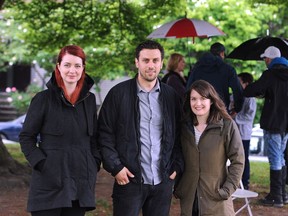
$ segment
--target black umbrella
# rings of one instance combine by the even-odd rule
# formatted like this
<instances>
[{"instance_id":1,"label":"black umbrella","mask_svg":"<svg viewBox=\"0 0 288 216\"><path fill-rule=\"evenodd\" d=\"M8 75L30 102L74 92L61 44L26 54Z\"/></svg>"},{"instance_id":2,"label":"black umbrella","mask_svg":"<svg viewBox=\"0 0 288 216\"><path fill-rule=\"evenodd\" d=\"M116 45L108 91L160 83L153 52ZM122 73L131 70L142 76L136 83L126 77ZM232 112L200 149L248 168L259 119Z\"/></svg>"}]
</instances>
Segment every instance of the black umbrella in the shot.
<instances>
[{"instance_id":1,"label":"black umbrella","mask_svg":"<svg viewBox=\"0 0 288 216\"><path fill-rule=\"evenodd\" d=\"M234 49L227 57L227 58L244 60L261 60L260 54L264 53L264 52L266 48L270 46L274 46L278 48L281 52L281 56L287 58L288 58L288 40L277 37L273 37L267 36L265 37L260 37L248 40L244 42Z\"/></svg>"}]
</instances>

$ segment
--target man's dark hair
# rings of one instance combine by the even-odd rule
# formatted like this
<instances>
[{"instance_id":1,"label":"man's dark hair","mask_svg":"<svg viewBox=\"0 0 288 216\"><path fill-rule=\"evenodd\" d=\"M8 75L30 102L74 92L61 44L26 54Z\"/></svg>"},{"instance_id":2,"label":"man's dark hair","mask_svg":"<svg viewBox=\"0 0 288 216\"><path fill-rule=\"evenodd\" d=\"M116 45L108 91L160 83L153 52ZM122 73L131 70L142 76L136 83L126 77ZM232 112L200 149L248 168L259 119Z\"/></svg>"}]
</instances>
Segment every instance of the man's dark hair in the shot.
<instances>
[{"instance_id":1,"label":"man's dark hair","mask_svg":"<svg viewBox=\"0 0 288 216\"><path fill-rule=\"evenodd\" d=\"M141 43L136 47L135 54L135 58L139 60L139 55L141 50L146 49L159 49L161 53L161 60L165 59L164 58L164 50L161 44L155 41L151 40L147 40Z\"/></svg>"},{"instance_id":2,"label":"man's dark hair","mask_svg":"<svg viewBox=\"0 0 288 216\"><path fill-rule=\"evenodd\" d=\"M238 74L238 77L242 79L241 80L244 82L242 83L246 83L251 84L254 80L253 76L249 73L245 72Z\"/></svg>"},{"instance_id":3,"label":"man's dark hair","mask_svg":"<svg viewBox=\"0 0 288 216\"><path fill-rule=\"evenodd\" d=\"M221 52L222 52L224 51L225 53L225 49L224 45L218 42L215 43L210 46L210 52L214 55L219 56Z\"/></svg>"}]
</instances>

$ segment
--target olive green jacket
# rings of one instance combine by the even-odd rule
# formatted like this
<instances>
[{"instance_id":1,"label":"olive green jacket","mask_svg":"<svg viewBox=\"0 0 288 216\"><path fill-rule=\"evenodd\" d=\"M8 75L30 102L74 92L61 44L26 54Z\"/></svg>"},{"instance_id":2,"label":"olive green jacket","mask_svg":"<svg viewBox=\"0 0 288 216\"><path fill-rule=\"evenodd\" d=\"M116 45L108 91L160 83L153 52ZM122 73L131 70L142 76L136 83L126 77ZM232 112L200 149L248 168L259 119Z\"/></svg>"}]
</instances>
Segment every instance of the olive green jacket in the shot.
<instances>
[{"instance_id":1,"label":"olive green jacket","mask_svg":"<svg viewBox=\"0 0 288 216\"><path fill-rule=\"evenodd\" d=\"M195 196L197 190L198 204L200 215L227 216L235 215L231 196L239 184L242 174L244 166L244 153L241 138L237 126L233 120L222 120L216 124L209 124L201 135L198 145L195 144L195 140L194 129L192 123L185 122L182 126L182 134L181 138L183 154L185 162L185 170L180 180L175 189L175 196L180 198L181 210L181 216L191 216ZM227 170L227 160L229 159L231 164Z\"/></svg>"}]
</instances>

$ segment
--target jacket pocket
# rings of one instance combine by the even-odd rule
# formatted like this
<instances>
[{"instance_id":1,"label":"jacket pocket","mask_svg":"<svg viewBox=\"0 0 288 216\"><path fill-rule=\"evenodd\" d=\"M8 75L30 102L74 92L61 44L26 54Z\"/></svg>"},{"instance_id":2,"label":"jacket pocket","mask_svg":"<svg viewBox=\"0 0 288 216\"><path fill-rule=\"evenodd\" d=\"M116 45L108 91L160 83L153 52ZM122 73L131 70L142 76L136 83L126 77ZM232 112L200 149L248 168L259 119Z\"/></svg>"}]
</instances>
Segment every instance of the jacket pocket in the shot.
<instances>
[{"instance_id":1,"label":"jacket pocket","mask_svg":"<svg viewBox=\"0 0 288 216\"><path fill-rule=\"evenodd\" d=\"M174 193L175 197L180 198L186 198L192 196L194 196L196 191L196 186L193 182L191 178L188 176L191 176L191 174L189 175L185 175L185 173L184 173L179 181L179 182L176 187Z\"/></svg>"},{"instance_id":2,"label":"jacket pocket","mask_svg":"<svg viewBox=\"0 0 288 216\"><path fill-rule=\"evenodd\" d=\"M48 151L51 153L48 153L42 170L41 171L35 171L33 175L32 182L31 184L35 184L39 189L47 190L51 189L55 189L61 187L62 183L61 178L62 174L61 173L62 168L61 157L59 153L52 150L53 151Z\"/></svg>"}]
</instances>

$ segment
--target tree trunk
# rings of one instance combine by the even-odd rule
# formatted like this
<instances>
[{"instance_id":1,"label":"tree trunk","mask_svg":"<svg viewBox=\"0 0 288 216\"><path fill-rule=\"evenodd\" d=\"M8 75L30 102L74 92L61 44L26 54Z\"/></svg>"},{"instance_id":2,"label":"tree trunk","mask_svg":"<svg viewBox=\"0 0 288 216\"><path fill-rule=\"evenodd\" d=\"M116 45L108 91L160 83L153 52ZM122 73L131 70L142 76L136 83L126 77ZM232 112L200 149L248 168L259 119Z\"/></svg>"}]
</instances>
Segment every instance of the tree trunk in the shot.
<instances>
[{"instance_id":1,"label":"tree trunk","mask_svg":"<svg viewBox=\"0 0 288 216\"><path fill-rule=\"evenodd\" d=\"M28 164L26 165L20 163L14 159L12 157L3 143L2 139L0 137L0 188L22 187L25 186L25 187L29 185L31 170L31 169Z\"/></svg>"},{"instance_id":2,"label":"tree trunk","mask_svg":"<svg viewBox=\"0 0 288 216\"><path fill-rule=\"evenodd\" d=\"M2 9L3 5L5 2L5 0L0 0L0 11Z\"/></svg>"}]
</instances>

